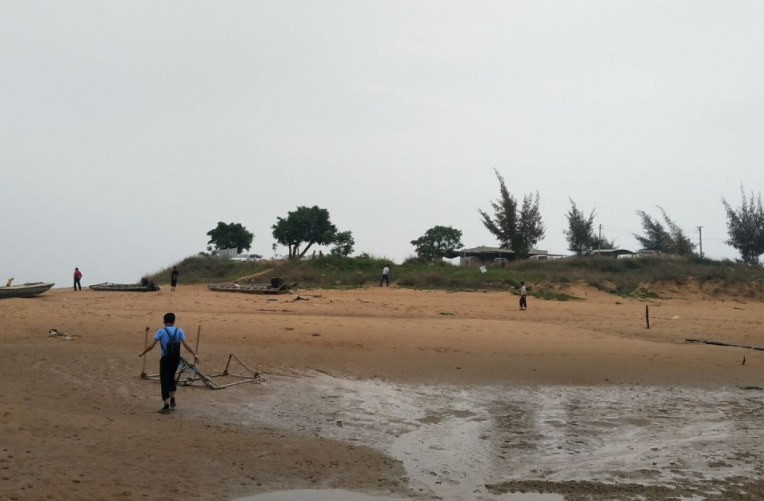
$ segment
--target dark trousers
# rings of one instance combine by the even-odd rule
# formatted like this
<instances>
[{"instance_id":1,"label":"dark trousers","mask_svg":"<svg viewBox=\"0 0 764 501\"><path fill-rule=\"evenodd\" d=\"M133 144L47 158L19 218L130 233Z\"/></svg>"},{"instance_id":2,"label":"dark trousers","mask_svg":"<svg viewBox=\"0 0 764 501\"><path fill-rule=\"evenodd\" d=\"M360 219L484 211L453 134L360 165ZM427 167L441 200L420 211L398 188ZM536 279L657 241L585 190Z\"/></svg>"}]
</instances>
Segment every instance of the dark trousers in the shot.
<instances>
[{"instance_id":1,"label":"dark trousers","mask_svg":"<svg viewBox=\"0 0 764 501\"><path fill-rule=\"evenodd\" d=\"M180 361L180 357L176 358L160 357L160 375L161 395L163 400L170 399L170 392L176 391L176 381L175 377Z\"/></svg>"},{"instance_id":2,"label":"dark trousers","mask_svg":"<svg viewBox=\"0 0 764 501\"><path fill-rule=\"evenodd\" d=\"M387 274L383 274L379 285L381 286L385 282L388 287L389 285L389 278Z\"/></svg>"},{"instance_id":3,"label":"dark trousers","mask_svg":"<svg viewBox=\"0 0 764 501\"><path fill-rule=\"evenodd\" d=\"M81 279L79 278L74 278L74 290L81 290L81 282L80 284Z\"/></svg>"},{"instance_id":4,"label":"dark trousers","mask_svg":"<svg viewBox=\"0 0 764 501\"><path fill-rule=\"evenodd\" d=\"M527 308L527 306L526 295L521 295L519 302L520 308Z\"/></svg>"}]
</instances>

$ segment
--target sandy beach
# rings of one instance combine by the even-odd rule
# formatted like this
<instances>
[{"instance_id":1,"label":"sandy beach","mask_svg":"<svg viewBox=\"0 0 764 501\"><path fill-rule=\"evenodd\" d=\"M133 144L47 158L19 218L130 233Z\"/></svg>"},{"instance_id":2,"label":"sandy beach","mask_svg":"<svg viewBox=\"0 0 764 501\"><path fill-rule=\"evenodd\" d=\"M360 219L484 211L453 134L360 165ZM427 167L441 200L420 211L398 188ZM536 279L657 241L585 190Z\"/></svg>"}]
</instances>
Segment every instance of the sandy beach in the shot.
<instances>
[{"instance_id":1,"label":"sandy beach","mask_svg":"<svg viewBox=\"0 0 764 501\"><path fill-rule=\"evenodd\" d=\"M3 363L0 367L0 500L227 500L290 489L336 489L404 499L502 500L517 492L558 494L566 500L656 499L764 499L764 406L764 352L753 349L685 342L689 338L749 346L764 346L764 301L731 291L721 298L699 288L665 289L660 298L646 301L616 297L593 289L571 286L567 291L581 301L543 301L530 297L528 311L518 310L517 297L508 293L423 291L381 286L352 290L305 290L274 296L211 292L204 287L179 285L177 292L129 293L55 289L35 298L0 300ZM170 310L192 344L198 343L203 374L221 374L232 353L262 378L215 391L200 385L178 388L178 408L168 416L156 413L161 406L158 382L141 378L145 360L136 355ZM146 355L146 373L157 373L159 349ZM50 336L51 328L70 336Z\"/></svg>"}]
</instances>

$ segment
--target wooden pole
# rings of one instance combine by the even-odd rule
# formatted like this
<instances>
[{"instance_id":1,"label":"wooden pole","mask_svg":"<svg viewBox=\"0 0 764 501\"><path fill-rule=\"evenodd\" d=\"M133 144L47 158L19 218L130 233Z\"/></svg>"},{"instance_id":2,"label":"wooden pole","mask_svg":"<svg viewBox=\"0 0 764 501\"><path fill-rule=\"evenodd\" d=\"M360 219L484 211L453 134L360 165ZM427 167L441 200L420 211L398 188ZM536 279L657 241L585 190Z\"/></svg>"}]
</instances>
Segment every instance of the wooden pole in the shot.
<instances>
[{"instance_id":1,"label":"wooden pole","mask_svg":"<svg viewBox=\"0 0 764 501\"><path fill-rule=\"evenodd\" d=\"M645 308L645 313L646 323L647 329L650 329L649 310L649 305L646 305Z\"/></svg>"},{"instance_id":2,"label":"wooden pole","mask_svg":"<svg viewBox=\"0 0 764 501\"><path fill-rule=\"evenodd\" d=\"M195 348L197 356L198 356L199 352L199 348L200 336L201 327L199 324L197 332L197 336Z\"/></svg>"},{"instance_id":3,"label":"wooden pole","mask_svg":"<svg viewBox=\"0 0 764 501\"><path fill-rule=\"evenodd\" d=\"M145 328L144 349L147 347L148 334L150 329L148 326ZM145 377L146 375L145 369L146 361L146 357L144 353L143 360L143 364L142 368L141 377Z\"/></svg>"}]
</instances>

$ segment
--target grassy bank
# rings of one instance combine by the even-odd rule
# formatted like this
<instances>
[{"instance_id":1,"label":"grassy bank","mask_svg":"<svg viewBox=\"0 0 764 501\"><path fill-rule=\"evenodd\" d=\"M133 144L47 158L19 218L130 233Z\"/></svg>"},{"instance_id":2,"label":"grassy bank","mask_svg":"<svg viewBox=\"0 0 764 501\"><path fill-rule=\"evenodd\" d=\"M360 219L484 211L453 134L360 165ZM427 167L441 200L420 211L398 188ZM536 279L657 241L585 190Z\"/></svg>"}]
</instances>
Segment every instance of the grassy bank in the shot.
<instances>
[{"instance_id":1,"label":"grassy bank","mask_svg":"<svg viewBox=\"0 0 764 501\"><path fill-rule=\"evenodd\" d=\"M478 267L460 267L445 263L420 263L412 262L391 265L391 279L397 286L424 289L469 290L516 290L522 280L533 285L532 295L557 299L571 299L555 291L563 284L581 283L621 296L658 297L652 286L671 284L681 286L690 282L701 284L711 282L725 286L748 285L755 290L760 290L764 281L764 268L747 266L739 263L696 258L645 258L620 260L603 257L584 257L547 261L522 261L509 264L506 268L489 266L484 274ZM226 282L268 282L271 277L278 277L289 282L298 282L301 288L348 288L378 285L383 267L392 263L389 259L368 257L344 258L328 256L317 259L286 261L235 262L207 256L192 256L172 265L147 278L159 284L168 284L171 267L177 266L181 274L181 284L200 284Z\"/></svg>"}]
</instances>

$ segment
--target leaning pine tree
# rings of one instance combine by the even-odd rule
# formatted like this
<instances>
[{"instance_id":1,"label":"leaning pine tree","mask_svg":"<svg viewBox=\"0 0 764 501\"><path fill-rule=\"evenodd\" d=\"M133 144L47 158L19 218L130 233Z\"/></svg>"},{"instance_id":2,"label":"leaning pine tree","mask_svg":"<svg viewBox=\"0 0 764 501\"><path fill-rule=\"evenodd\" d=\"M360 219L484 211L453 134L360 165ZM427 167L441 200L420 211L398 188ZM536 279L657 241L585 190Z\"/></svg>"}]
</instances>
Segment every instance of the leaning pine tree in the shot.
<instances>
[{"instance_id":1,"label":"leaning pine tree","mask_svg":"<svg viewBox=\"0 0 764 501\"><path fill-rule=\"evenodd\" d=\"M739 251L743 262L750 265L759 265L759 255L764 254L764 209L762 205L761 194L755 197L752 192L749 200L747 198L741 184L742 206L734 210L726 200L721 198L727 214L727 228L730 239L724 242Z\"/></svg>"},{"instance_id":2,"label":"leaning pine tree","mask_svg":"<svg viewBox=\"0 0 764 501\"><path fill-rule=\"evenodd\" d=\"M526 195L519 210L517 202L507 189L503 178L495 168L494 170L500 185L500 198L496 201L490 203L495 213L493 217L483 210L478 209L483 225L499 240L501 248L510 249L519 257L528 257L531 249L543 238L545 231L539 208L540 197L537 191L535 195Z\"/></svg>"}]
</instances>

